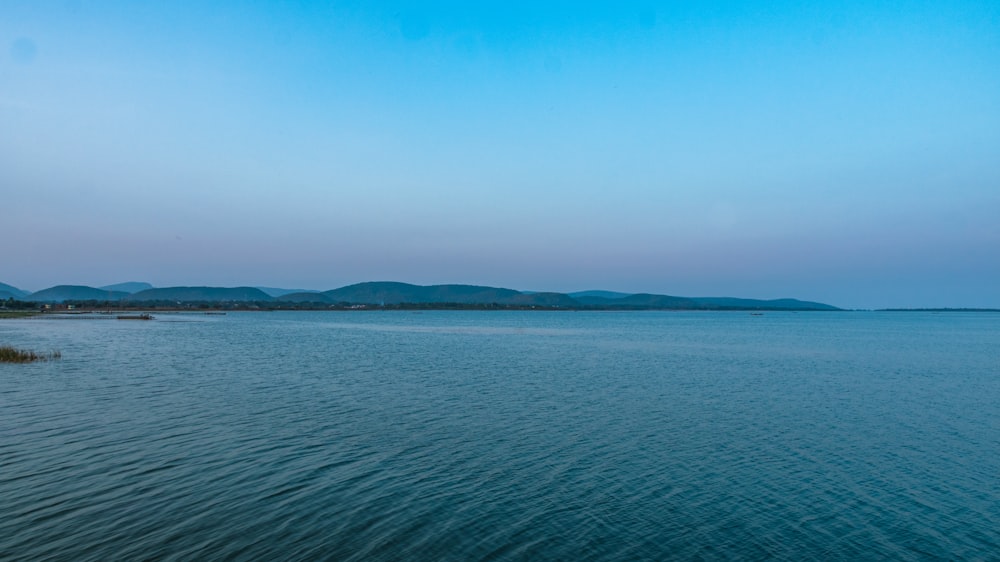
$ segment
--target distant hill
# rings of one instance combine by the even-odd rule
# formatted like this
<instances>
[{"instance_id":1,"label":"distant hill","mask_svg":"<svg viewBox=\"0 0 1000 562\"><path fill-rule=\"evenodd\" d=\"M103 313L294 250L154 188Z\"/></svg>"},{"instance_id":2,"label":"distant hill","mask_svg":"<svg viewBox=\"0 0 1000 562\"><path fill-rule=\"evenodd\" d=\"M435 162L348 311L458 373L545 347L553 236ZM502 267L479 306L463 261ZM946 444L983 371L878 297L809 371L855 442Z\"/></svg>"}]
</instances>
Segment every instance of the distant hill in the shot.
<instances>
[{"instance_id":1,"label":"distant hill","mask_svg":"<svg viewBox=\"0 0 1000 562\"><path fill-rule=\"evenodd\" d=\"M606 299L617 299L631 296L631 293L625 293L600 290L588 290L586 291L581 291L568 293L568 296L578 300L581 298L596 297Z\"/></svg>"},{"instance_id":2,"label":"distant hill","mask_svg":"<svg viewBox=\"0 0 1000 562\"><path fill-rule=\"evenodd\" d=\"M151 284L144 282L126 282L100 287L100 289L105 290L117 291L124 292L129 294L153 288Z\"/></svg>"},{"instance_id":3,"label":"distant hill","mask_svg":"<svg viewBox=\"0 0 1000 562\"><path fill-rule=\"evenodd\" d=\"M608 298L597 296L583 296L575 298L578 303L590 307L644 308L654 308L687 309L699 306L690 299L682 297L641 293L618 298Z\"/></svg>"},{"instance_id":4,"label":"distant hill","mask_svg":"<svg viewBox=\"0 0 1000 562\"><path fill-rule=\"evenodd\" d=\"M787 298L783 299L765 300L724 297L703 297L695 298L645 293L634 294L597 290L584 291L568 294L549 292L523 292L511 289L475 285L453 284L423 286L398 282L365 282L322 292L261 287L183 287L151 288L148 283L130 282L98 288L83 286L61 285L31 294L0 283L0 297L41 302L60 302L68 300L120 300L133 303L176 303L273 302L272 308L280 308L280 303L299 304L294 308L309 308L309 303L325 304L404 305L408 304L425 306L452 305L477 307L495 305L517 307L616 310L841 310L828 304Z\"/></svg>"},{"instance_id":5,"label":"distant hill","mask_svg":"<svg viewBox=\"0 0 1000 562\"><path fill-rule=\"evenodd\" d=\"M395 282L365 282L322 292L334 302L343 302L365 304L376 304L385 303L394 304L404 302L423 302L416 300L420 287L410 284Z\"/></svg>"},{"instance_id":6,"label":"distant hill","mask_svg":"<svg viewBox=\"0 0 1000 562\"><path fill-rule=\"evenodd\" d=\"M618 298L609 298L593 295L582 295L575 298L579 303L587 306L605 308L637 308L691 310L723 310L727 309L746 310L840 310L836 307L821 303L791 299L762 300L725 297L711 297L695 298L641 293ZM588 291L585 293L602 293L599 291Z\"/></svg>"},{"instance_id":7,"label":"distant hill","mask_svg":"<svg viewBox=\"0 0 1000 562\"><path fill-rule=\"evenodd\" d=\"M258 301L262 302L275 300L273 298L259 289L252 287L218 288L214 287L169 287L167 288L157 288L144 290L127 296L126 301L166 301L195 302Z\"/></svg>"},{"instance_id":8,"label":"distant hill","mask_svg":"<svg viewBox=\"0 0 1000 562\"><path fill-rule=\"evenodd\" d=\"M324 292L333 302L343 302L363 304L436 303L478 304L483 303L507 303L516 297L525 296L514 290L480 286L464 285L441 285L421 286L395 282L365 282Z\"/></svg>"},{"instance_id":9,"label":"distant hill","mask_svg":"<svg viewBox=\"0 0 1000 562\"><path fill-rule=\"evenodd\" d=\"M318 292L297 292L293 293L287 293L276 297L276 300L280 302L299 303L334 303L334 301L326 294Z\"/></svg>"},{"instance_id":10,"label":"distant hill","mask_svg":"<svg viewBox=\"0 0 1000 562\"><path fill-rule=\"evenodd\" d=\"M273 297L281 297L285 295L297 293L320 293L321 291L310 290L306 289L290 289L267 287L258 287L260 286L254 287Z\"/></svg>"},{"instance_id":11,"label":"distant hill","mask_svg":"<svg viewBox=\"0 0 1000 562\"><path fill-rule=\"evenodd\" d=\"M612 299L596 296L580 296L573 299L581 305L591 307L598 307L611 306L618 299Z\"/></svg>"},{"instance_id":12,"label":"distant hill","mask_svg":"<svg viewBox=\"0 0 1000 562\"><path fill-rule=\"evenodd\" d=\"M65 285L59 285L33 293L24 298L23 300L38 302L51 302L56 303L71 300L75 300L84 301L88 300L103 301L117 301L128 295L128 293L117 291L110 291L87 286Z\"/></svg>"},{"instance_id":13,"label":"distant hill","mask_svg":"<svg viewBox=\"0 0 1000 562\"><path fill-rule=\"evenodd\" d=\"M691 299L696 302L713 307L724 308L749 309L788 310L840 310L836 307L822 303L793 299L785 299L763 300L726 297L704 297Z\"/></svg>"},{"instance_id":14,"label":"distant hill","mask_svg":"<svg viewBox=\"0 0 1000 562\"><path fill-rule=\"evenodd\" d=\"M558 293L523 293L511 289L458 284L422 286L395 282L365 282L324 292L331 302L338 303L392 305L404 303L415 304L459 304L464 305L493 304L521 306L574 307L580 304L566 295Z\"/></svg>"},{"instance_id":15,"label":"distant hill","mask_svg":"<svg viewBox=\"0 0 1000 562\"><path fill-rule=\"evenodd\" d=\"M690 298L655 294L641 293L617 299L609 299L608 304L614 306L671 309L693 309L698 308L698 304Z\"/></svg>"},{"instance_id":16,"label":"distant hill","mask_svg":"<svg viewBox=\"0 0 1000 562\"><path fill-rule=\"evenodd\" d=\"M0 300L5 301L9 299L21 300L23 298L14 294L4 290L0 290Z\"/></svg>"},{"instance_id":17,"label":"distant hill","mask_svg":"<svg viewBox=\"0 0 1000 562\"><path fill-rule=\"evenodd\" d=\"M508 304L524 306L536 306L551 307L572 308L579 307L580 303L566 294L547 292L522 294L515 296L504 302L496 301L499 304Z\"/></svg>"},{"instance_id":18,"label":"distant hill","mask_svg":"<svg viewBox=\"0 0 1000 562\"><path fill-rule=\"evenodd\" d=\"M8 293L16 299L21 299L26 296L30 294L28 291L24 291L13 286L2 283L0 283L0 291Z\"/></svg>"}]
</instances>

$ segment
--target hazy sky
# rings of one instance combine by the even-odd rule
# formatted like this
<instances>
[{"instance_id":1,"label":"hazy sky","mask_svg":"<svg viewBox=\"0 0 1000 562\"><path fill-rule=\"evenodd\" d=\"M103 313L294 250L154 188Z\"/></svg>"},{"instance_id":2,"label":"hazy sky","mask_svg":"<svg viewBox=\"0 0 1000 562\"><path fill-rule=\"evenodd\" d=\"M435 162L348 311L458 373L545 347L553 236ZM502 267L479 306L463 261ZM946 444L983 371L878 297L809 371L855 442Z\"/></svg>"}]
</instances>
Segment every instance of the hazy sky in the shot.
<instances>
[{"instance_id":1,"label":"hazy sky","mask_svg":"<svg viewBox=\"0 0 1000 562\"><path fill-rule=\"evenodd\" d=\"M795 297L845 306L1000 306L1000 2L547 2L405 2L147 2L3 0L0 11L0 281L33 291L59 283L99 285L130 280L169 285L257 285L327 289L367 280L474 283L534 290L572 291L595 288L692 296Z\"/></svg>"}]
</instances>

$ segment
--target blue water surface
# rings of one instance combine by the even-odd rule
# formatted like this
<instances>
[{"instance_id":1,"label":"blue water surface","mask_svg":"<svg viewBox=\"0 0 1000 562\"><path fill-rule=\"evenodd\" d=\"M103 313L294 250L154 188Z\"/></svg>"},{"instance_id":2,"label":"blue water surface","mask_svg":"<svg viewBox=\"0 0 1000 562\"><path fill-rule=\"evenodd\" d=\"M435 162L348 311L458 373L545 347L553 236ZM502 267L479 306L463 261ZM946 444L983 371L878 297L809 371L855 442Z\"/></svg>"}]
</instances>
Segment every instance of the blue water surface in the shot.
<instances>
[{"instance_id":1,"label":"blue water surface","mask_svg":"<svg viewBox=\"0 0 1000 562\"><path fill-rule=\"evenodd\" d=\"M865 313L614 312L352 311L157 315L151 322L125 322L92 315L0 321L0 344L62 352L62 359L26 365L0 364L0 560L388 560L937 559L998 559L1000 539L1000 313Z\"/></svg>"}]
</instances>

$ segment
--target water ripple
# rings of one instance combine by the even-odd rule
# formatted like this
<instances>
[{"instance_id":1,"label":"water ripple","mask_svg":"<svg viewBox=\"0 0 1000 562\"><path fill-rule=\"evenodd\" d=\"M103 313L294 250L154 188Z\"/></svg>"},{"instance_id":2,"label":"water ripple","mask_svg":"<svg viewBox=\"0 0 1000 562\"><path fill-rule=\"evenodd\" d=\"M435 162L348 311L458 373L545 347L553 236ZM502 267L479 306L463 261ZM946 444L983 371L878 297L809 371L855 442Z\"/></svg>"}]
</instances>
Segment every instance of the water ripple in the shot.
<instances>
[{"instance_id":1,"label":"water ripple","mask_svg":"<svg viewBox=\"0 0 1000 562\"><path fill-rule=\"evenodd\" d=\"M763 319L737 314L369 313L236 314L199 322L130 323L37 321L0 323L0 336L18 346L62 349L63 360L0 369L0 559L456 560L785 559L990 559L1000 550L1000 501L1000 328L997 315L894 315L770 314Z\"/></svg>"}]
</instances>

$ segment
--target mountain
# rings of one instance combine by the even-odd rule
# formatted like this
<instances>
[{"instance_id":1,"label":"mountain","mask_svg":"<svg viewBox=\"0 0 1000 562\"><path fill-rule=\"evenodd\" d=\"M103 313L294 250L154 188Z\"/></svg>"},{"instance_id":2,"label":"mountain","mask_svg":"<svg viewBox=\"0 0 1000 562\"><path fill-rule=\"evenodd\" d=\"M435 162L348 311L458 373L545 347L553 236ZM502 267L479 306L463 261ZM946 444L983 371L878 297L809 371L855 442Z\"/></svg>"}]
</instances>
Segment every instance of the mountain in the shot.
<instances>
[{"instance_id":1,"label":"mountain","mask_svg":"<svg viewBox=\"0 0 1000 562\"><path fill-rule=\"evenodd\" d=\"M617 298L610 298L593 295L576 297L576 301L585 306L617 308L661 308L687 310L685 309L700 308L697 302L685 297L674 297L666 295L655 295L647 293L640 293ZM586 291L590 293L605 292L603 291Z\"/></svg>"},{"instance_id":2,"label":"mountain","mask_svg":"<svg viewBox=\"0 0 1000 562\"><path fill-rule=\"evenodd\" d=\"M273 298L259 289L252 287L218 288L214 287L169 287L167 288L157 288L144 290L127 296L124 300L131 301L162 301L189 302L262 301L273 301Z\"/></svg>"},{"instance_id":3,"label":"mountain","mask_svg":"<svg viewBox=\"0 0 1000 562\"><path fill-rule=\"evenodd\" d=\"M0 283L0 291L8 293L16 299L22 299L31 293L3 283Z\"/></svg>"},{"instance_id":4,"label":"mountain","mask_svg":"<svg viewBox=\"0 0 1000 562\"><path fill-rule=\"evenodd\" d=\"M763 300L726 297L704 297L691 299L697 302L715 308L748 309L789 310L841 310L836 307L822 303L792 299L785 299Z\"/></svg>"},{"instance_id":5,"label":"mountain","mask_svg":"<svg viewBox=\"0 0 1000 562\"><path fill-rule=\"evenodd\" d=\"M261 287L181 287L153 288L147 283L129 282L98 288L83 286L61 285L30 294L5 284L0 284L0 299L14 298L39 302L61 302L67 300L121 300L132 303L162 301L169 304L184 302L214 303L231 302L267 302L303 304L339 304L394 305L403 304L426 305L452 305L533 307L575 309L646 310L841 310L826 304L789 298L765 300L724 297L704 297L694 298L645 293L631 294L610 291L592 290L566 294L550 292L523 292L505 288L457 284L423 286L397 282L365 282L322 292Z\"/></svg>"},{"instance_id":6,"label":"mountain","mask_svg":"<svg viewBox=\"0 0 1000 562\"><path fill-rule=\"evenodd\" d=\"M254 287L262 291L272 297L281 297L289 294L300 293L319 293L320 291L309 290L305 289L290 289L267 287L258 287L260 286Z\"/></svg>"},{"instance_id":7,"label":"mountain","mask_svg":"<svg viewBox=\"0 0 1000 562\"><path fill-rule=\"evenodd\" d=\"M323 292L329 299L335 302L341 302L367 304L395 304L403 302L420 302L418 295L420 287L410 284L395 282L364 282Z\"/></svg>"},{"instance_id":8,"label":"mountain","mask_svg":"<svg viewBox=\"0 0 1000 562\"><path fill-rule=\"evenodd\" d=\"M606 299L617 299L627 297L631 295L630 293L625 293L600 290L589 290L585 291L581 291L568 293L568 296L578 300L581 298L596 297Z\"/></svg>"},{"instance_id":9,"label":"mountain","mask_svg":"<svg viewBox=\"0 0 1000 562\"><path fill-rule=\"evenodd\" d=\"M9 299L21 300L24 297L17 296L9 292L4 290L0 290L0 301L5 301Z\"/></svg>"},{"instance_id":10,"label":"mountain","mask_svg":"<svg viewBox=\"0 0 1000 562\"><path fill-rule=\"evenodd\" d=\"M573 298L581 305L586 306L604 307L613 305L617 299L613 299L597 296L582 296Z\"/></svg>"},{"instance_id":11,"label":"mountain","mask_svg":"<svg viewBox=\"0 0 1000 562\"><path fill-rule=\"evenodd\" d=\"M129 294L153 288L151 284L144 282L126 282L100 287L103 290L124 292Z\"/></svg>"},{"instance_id":12,"label":"mountain","mask_svg":"<svg viewBox=\"0 0 1000 562\"><path fill-rule=\"evenodd\" d=\"M295 292L280 295L276 297L276 300L280 302L299 303L332 303L336 302L327 295L319 292Z\"/></svg>"},{"instance_id":13,"label":"mountain","mask_svg":"<svg viewBox=\"0 0 1000 562\"><path fill-rule=\"evenodd\" d=\"M364 304L434 303L482 304L497 303L509 303L517 297L526 296L515 290L471 285L441 285L421 286L396 282L365 282L324 292L333 302L342 302Z\"/></svg>"},{"instance_id":14,"label":"mountain","mask_svg":"<svg viewBox=\"0 0 1000 562\"><path fill-rule=\"evenodd\" d=\"M507 305L514 306L578 307L579 303L565 294L548 292L542 293L522 293L516 290L483 286L451 284L423 286L394 282L365 282L322 293L335 303L372 304L392 305L404 303L415 304Z\"/></svg>"},{"instance_id":15,"label":"mountain","mask_svg":"<svg viewBox=\"0 0 1000 562\"><path fill-rule=\"evenodd\" d=\"M608 299L601 305L628 308L648 308L671 309L690 309L699 308L697 303L690 298L655 294L639 293L616 299ZM589 297L591 299L600 297Z\"/></svg>"},{"instance_id":16,"label":"mountain","mask_svg":"<svg viewBox=\"0 0 1000 562\"><path fill-rule=\"evenodd\" d=\"M821 303L791 299L760 300L725 297L712 297L694 298L652 294L637 294L614 298L608 298L594 293L607 293L602 291L586 291L587 295L574 293L576 300L582 305L603 308L634 308L688 310L841 310L836 307Z\"/></svg>"},{"instance_id":17,"label":"mountain","mask_svg":"<svg viewBox=\"0 0 1000 562\"><path fill-rule=\"evenodd\" d=\"M117 301L128 295L128 293L117 291L109 291L87 286L63 285L59 285L33 293L24 298L24 300L38 302L62 302L68 300L72 300L85 301L89 300L100 301Z\"/></svg>"},{"instance_id":18,"label":"mountain","mask_svg":"<svg viewBox=\"0 0 1000 562\"><path fill-rule=\"evenodd\" d=\"M541 293L520 294L512 297L507 301L495 301L499 304L507 304L525 306L560 307L561 308L578 308L580 303L566 294L547 292L539 292Z\"/></svg>"}]
</instances>

